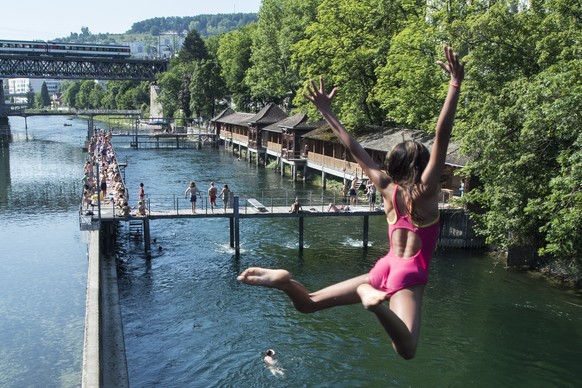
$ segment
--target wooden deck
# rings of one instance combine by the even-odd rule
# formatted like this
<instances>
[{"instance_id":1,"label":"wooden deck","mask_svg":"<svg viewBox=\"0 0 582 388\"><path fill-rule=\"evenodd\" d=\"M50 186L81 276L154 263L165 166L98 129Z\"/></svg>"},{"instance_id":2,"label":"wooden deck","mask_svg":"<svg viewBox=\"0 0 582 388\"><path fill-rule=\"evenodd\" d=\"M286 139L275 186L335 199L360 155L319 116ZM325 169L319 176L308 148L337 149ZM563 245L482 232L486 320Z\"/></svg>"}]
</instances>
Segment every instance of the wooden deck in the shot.
<instances>
[{"instance_id":1,"label":"wooden deck","mask_svg":"<svg viewBox=\"0 0 582 388\"><path fill-rule=\"evenodd\" d=\"M235 209L229 207L225 212L220 203L213 211L208 206L198 207L196 214L193 214L190 208L172 209L156 209L155 206L148 210L146 216L141 216L135 215L134 209L130 216L124 217L119 214L119 209L115 209L112 203L108 201L104 201L101 205L99 210L99 205L95 205L83 209L81 216L85 222L106 221L125 221L147 219L209 218L230 218L235 216ZM247 199L239 199L239 203L246 203L238 207L237 216L240 218L284 218L329 217L378 216L385 216L384 211L379 209L370 212L368 204L362 205L350 206L350 211L334 212L329 212L327 209L329 204L320 204L307 207L303 206L303 211L293 214L289 212L290 206L272 206L256 207L248 203ZM93 214L85 214L89 211Z\"/></svg>"}]
</instances>

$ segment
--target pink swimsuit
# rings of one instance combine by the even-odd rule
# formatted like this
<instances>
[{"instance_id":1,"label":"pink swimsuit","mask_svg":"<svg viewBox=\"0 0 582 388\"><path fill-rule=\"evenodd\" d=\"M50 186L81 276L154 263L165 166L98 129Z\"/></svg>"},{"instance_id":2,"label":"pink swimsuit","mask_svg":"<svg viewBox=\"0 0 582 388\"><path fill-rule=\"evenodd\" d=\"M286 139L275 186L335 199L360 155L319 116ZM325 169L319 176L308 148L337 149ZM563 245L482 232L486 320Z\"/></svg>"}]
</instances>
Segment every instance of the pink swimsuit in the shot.
<instances>
[{"instance_id":1,"label":"pink swimsuit","mask_svg":"<svg viewBox=\"0 0 582 388\"><path fill-rule=\"evenodd\" d=\"M405 288L415 285L426 284L428 280L428 269L432 255L436 247L439 231L439 224L438 219L432 224L425 226L417 226L413 223L409 212L403 215L399 212L396 200L396 196L398 191L398 185L396 185L392 200L396 215L396 221L393 223L388 222L388 230L390 241L390 250L387 255L379 259L369 273L369 282L375 288L382 291L387 292L386 298L388 298L398 291ZM405 258L398 257L392 253L392 235L395 229L406 229L415 233L419 236L422 245L419 251L411 257Z\"/></svg>"}]
</instances>

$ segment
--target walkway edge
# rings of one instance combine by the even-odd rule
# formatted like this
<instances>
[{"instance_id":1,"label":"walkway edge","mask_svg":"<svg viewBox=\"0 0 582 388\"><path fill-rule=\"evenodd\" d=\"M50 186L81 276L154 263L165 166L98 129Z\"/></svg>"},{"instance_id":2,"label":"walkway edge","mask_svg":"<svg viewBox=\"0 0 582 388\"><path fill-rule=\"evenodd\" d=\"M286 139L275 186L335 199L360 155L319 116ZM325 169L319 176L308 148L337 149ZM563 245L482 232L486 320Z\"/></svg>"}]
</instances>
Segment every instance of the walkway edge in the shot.
<instances>
[{"instance_id":1,"label":"walkway edge","mask_svg":"<svg viewBox=\"0 0 582 388\"><path fill-rule=\"evenodd\" d=\"M90 231L90 236L88 250L88 269L86 299L86 306L85 327L83 357L82 380L82 388L100 388L100 354L99 349L100 345L99 336L99 285L100 281L99 276L99 231Z\"/></svg>"}]
</instances>

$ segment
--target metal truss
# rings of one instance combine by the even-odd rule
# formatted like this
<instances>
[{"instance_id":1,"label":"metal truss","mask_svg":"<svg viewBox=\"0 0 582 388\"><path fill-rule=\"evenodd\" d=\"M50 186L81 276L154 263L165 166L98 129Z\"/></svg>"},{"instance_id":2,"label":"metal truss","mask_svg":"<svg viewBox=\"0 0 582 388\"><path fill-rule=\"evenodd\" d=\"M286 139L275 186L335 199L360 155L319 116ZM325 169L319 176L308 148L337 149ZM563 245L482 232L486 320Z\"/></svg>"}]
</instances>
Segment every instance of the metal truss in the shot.
<instances>
[{"instance_id":1,"label":"metal truss","mask_svg":"<svg viewBox=\"0 0 582 388\"><path fill-rule=\"evenodd\" d=\"M85 79L108 80L145 80L154 81L158 73L168 71L168 62L164 60L145 60L110 58L68 57L28 56L0 55L0 78L36 78L59 79Z\"/></svg>"}]
</instances>

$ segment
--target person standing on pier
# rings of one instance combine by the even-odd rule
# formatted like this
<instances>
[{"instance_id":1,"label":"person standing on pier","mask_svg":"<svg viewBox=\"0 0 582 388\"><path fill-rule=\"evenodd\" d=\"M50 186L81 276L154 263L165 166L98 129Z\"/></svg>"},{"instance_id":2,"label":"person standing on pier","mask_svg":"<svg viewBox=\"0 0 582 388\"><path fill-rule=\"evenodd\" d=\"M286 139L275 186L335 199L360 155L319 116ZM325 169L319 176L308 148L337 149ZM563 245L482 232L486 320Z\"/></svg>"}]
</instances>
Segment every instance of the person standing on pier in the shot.
<instances>
[{"instance_id":1,"label":"person standing on pier","mask_svg":"<svg viewBox=\"0 0 582 388\"><path fill-rule=\"evenodd\" d=\"M217 196L218 191L214 184L214 182L211 182L208 191L209 200L212 213L214 208L216 206L216 202Z\"/></svg>"},{"instance_id":2,"label":"person standing on pier","mask_svg":"<svg viewBox=\"0 0 582 388\"><path fill-rule=\"evenodd\" d=\"M406 141L396 145L388 154L388 172L381 170L367 152L346 130L331 109L331 103L337 91L336 87L327 95L322 77L318 87L312 79L304 96L315 105L338 138L348 149L381 194L387 219L390 244L389 252L378 260L370 272L330 286L311 293L287 271L282 269L248 268L237 277L238 282L278 289L286 293L297 310L304 313L310 313L337 306L362 303L363 307L375 315L390 338L394 349L404 359L415 358L420 333L421 307L424 290L428 280L428 270L433 252L436 247L439 230L439 214L438 205L440 189L440 179L443 172L448 145L464 76L464 65L450 47L444 47L447 63L436 63L450 75L448 93L438 119L432 154L422 143L415 141Z\"/></svg>"},{"instance_id":3,"label":"person standing on pier","mask_svg":"<svg viewBox=\"0 0 582 388\"><path fill-rule=\"evenodd\" d=\"M192 212L192 214L196 214L196 208L197 196L201 196L200 191L197 187L194 181L191 181L188 188L186 189L185 193L185 197L186 199L189 193L190 197L190 200Z\"/></svg>"},{"instance_id":4,"label":"person standing on pier","mask_svg":"<svg viewBox=\"0 0 582 388\"><path fill-rule=\"evenodd\" d=\"M100 188L101 192L101 199L105 199L107 195L107 175L105 172L101 174Z\"/></svg>"},{"instance_id":5,"label":"person standing on pier","mask_svg":"<svg viewBox=\"0 0 582 388\"><path fill-rule=\"evenodd\" d=\"M140 186L138 196L139 200L142 200L142 202L145 198L145 194L144 183L140 183Z\"/></svg>"},{"instance_id":6,"label":"person standing on pier","mask_svg":"<svg viewBox=\"0 0 582 388\"><path fill-rule=\"evenodd\" d=\"M223 188L221 191L220 195L222 199L224 207L224 213L226 213L231 193L230 188L229 190L228 184L224 184Z\"/></svg>"}]
</instances>

